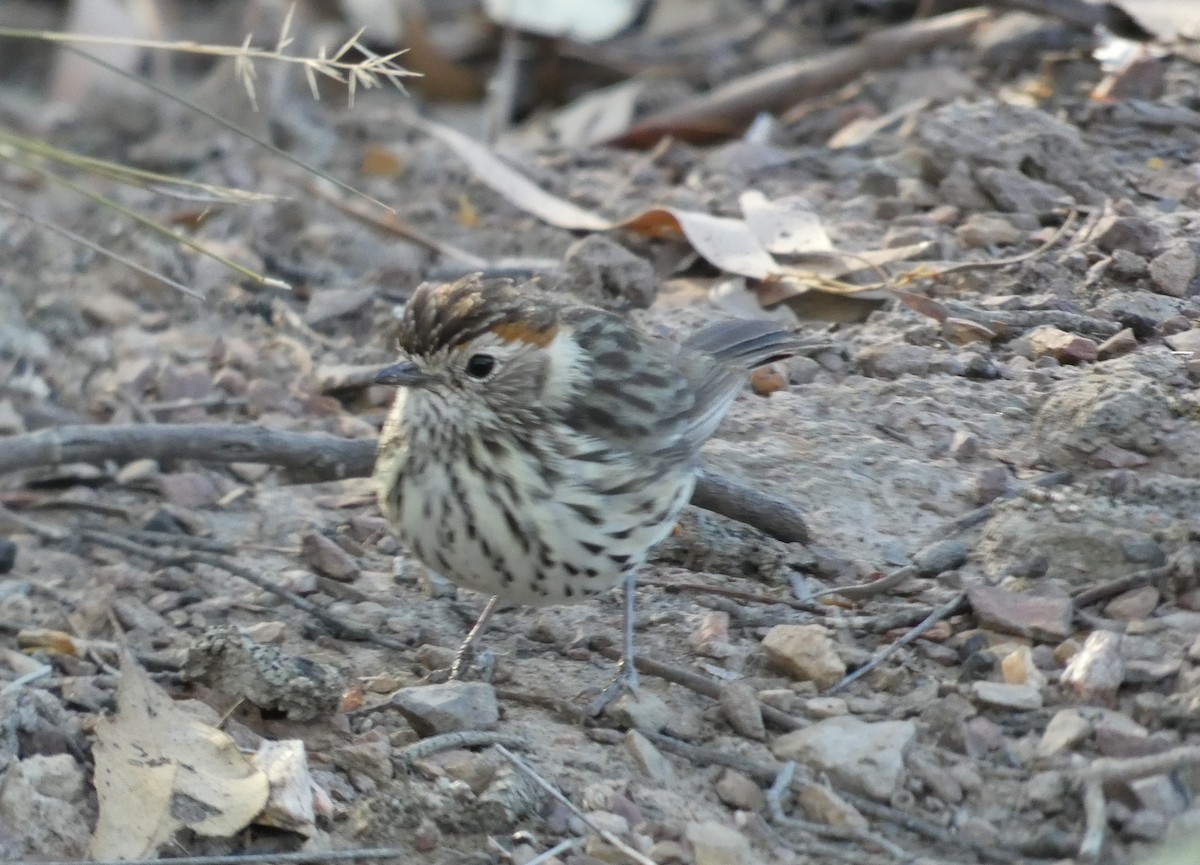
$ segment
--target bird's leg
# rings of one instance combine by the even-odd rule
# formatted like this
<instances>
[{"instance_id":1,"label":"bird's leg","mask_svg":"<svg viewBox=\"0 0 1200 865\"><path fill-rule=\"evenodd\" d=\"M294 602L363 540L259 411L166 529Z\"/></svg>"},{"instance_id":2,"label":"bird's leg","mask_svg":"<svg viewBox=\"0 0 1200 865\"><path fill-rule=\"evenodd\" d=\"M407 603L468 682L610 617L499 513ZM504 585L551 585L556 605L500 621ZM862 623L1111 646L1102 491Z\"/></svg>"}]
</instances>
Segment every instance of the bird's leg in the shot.
<instances>
[{"instance_id":1,"label":"bird's leg","mask_svg":"<svg viewBox=\"0 0 1200 865\"><path fill-rule=\"evenodd\" d=\"M498 605L501 598L494 595L489 600L472 628L459 648L450 669L449 680L457 680L461 678L464 667L469 661L473 653L472 646L475 641L484 631L488 622Z\"/></svg>"},{"instance_id":2,"label":"bird's leg","mask_svg":"<svg viewBox=\"0 0 1200 865\"><path fill-rule=\"evenodd\" d=\"M636 695L639 683L635 663L633 637L636 579L632 572L626 576L624 584L624 627L622 656L617 665L617 673L613 680L588 707L587 712L593 716L599 715L608 704L617 697L622 689Z\"/></svg>"}]
</instances>

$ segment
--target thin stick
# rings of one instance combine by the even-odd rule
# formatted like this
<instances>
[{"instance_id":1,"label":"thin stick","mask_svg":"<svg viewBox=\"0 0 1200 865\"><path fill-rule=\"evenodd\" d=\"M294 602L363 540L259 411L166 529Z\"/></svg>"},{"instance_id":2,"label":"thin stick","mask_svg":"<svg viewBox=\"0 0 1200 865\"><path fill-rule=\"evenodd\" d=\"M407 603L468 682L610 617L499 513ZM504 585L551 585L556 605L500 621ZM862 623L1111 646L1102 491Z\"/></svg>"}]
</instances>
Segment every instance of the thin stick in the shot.
<instances>
[{"instance_id":1,"label":"thin stick","mask_svg":"<svg viewBox=\"0 0 1200 865\"><path fill-rule=\"evenodd\" d=\"M861 666L825 691L825 695L834 694L875 668L901 648L917 639L935 624L958 611L965 604L966 592L960 592L949 601L931 612L923 621Z\"/></svg>"},{"instance_id":2,"label":"thin stick","mask_svg":"<svg viewBox=\"0 0 1200 865\"><path fill-rule=\"evenodd\" d=\"M409 765L413 762L446 750L494 745L502 746L521 747L528 744L527 737L490 731L476 731L466 730L426 737L393 753L393 760L403 765ZM390 704L386 703L371 710L386 709Z\"/></svg>"},{"instance_id":3,"label":"thin stick","mask_svg":"<svg viewBox=\"0 0 1200 865\"><path fill-rule=\"evenodd\" d=\"M203 295L171 278L148 268L131 259L105 247L56 223L46 220L26 211L7 201L0 200L0 207L34 223L40 227L59 234L69 240L161 283L196 300L204 301Z\"/></svg>"},{"instance_id":4,"label":"thin stick","mask_svg":"<svg viewBox=\"0 0 1200 865\"><path fill-rule=\"evenodd\" d=\"M5 684L3 688L0 688L0 695L19 688L50 674L53 670L52 665L46 664L22 675Z\"/></svg>"},{"instance_id":5,"label":"thin stick","mask_svg":"<svg viewBox=\"0 0 1200 865\"><path fill-rule=\"evenodd\" d=\"M496 745L496 749L518 769L561 804L567 808L585 824L607 842L639 865L657 865L653 861L627 844L611 832L597 825L583 812L523 760L502 745Z\"/></svg>"},{"instance_id":6,"label":"thin stick","mask_svg":"<svg viewBox=\"0 0 1200 865\"><path fill-rule=\"evenodd\" d=\"M148 458L164 461L191 459L209 463L256 462L284 467L302 475L306 481L317 482L369 476L374 465L376 442L372 439L347 439L321 433L296 433L239 424L136 424L66 426L13 436L0 440L0 474L27 468L76 462L100 463ZM697 506L747 524L788 543L808 537L808 530L797 507L791 502L709 472L700 472L692 501Z\"/></svg>"},{"instance_id":7,"label":"thin stick","mask_svg":"<svg viewBox=\"0 0 1200 865\"><path fill-rule=\"evenodd\" d=\"M525 865L542 865L560 854L574 849L580 845L580 839L573 838L569 838L542 853L525 863Z\"/></svg>"},{"instance_id":8,"label":"thin stick","mask_svg":"<svg viewBox=\"0 0 1200 865\"><path fill-rule=\"evenodd\" d=\"M875 845L896 859L906 861L912 858L911 853L873 833L849 827L823 824L788 816L783 812L782 801L783 795L791 789L796 766L795 761L789 761L781 767L777 776L766 794L766 800L771 820L780 826L796 829L809 834L841 841L851 841Z\"/></svg>"},{"instance_id":9,"label":"thin stick","mask_svg":"<svg viewBox=\"0 0 1200 865\"><path fill-rule=\"evenodd\" d=\"M643 654L638 654L635 658L635 666L638 671L682 686L696 693L715 699L720 699L720 686L707 678L683 669L657 661ZM805 722L769 705L761 705L763 720L789 731L799 729L808 726ZM599 640L593 640L588 643L588 648L612 660L620 660L622 652L614 646L600 644Z\"/></svg>"},{"instance_id":10,"label":"thin stick","mask_svg":"<svg viewBox=\"0 0 1200 865\"><path fill-rule=\"evenodd\" d=\"M192 551L177 553L164 552L107 532L83 528L78 535L84 540L133 554L165 566L176 565L203 564L226 571L276 596L327 625L342 636L396 650L407 651L412 647L399 640L384 636L371 629L344 620L328 612L325 608L302 597L245 568L239 566L216 554Z\"/></svg>"},{"instance_id":11,"label":"thin stick","mask_svg":"<svg viewBox=\"0 0 1200 865\"><path fill-rule=\"evenodd\" d=\"M89 865L161 865L165 861L169 861L174 865L273 865L278 862L287 865L316 865L327 862L347 862L367 860L384 860L393 859L398 863L411 862L413 857L412 848L367 848L355 850L329 851L309 851L286 853L243 854L183 857L166 860L160 858L108 860L89 860ZM79 860L67 861L48 861L40 860L8 860L6 865L80 865Z\"/></svg>"}]
</instances>

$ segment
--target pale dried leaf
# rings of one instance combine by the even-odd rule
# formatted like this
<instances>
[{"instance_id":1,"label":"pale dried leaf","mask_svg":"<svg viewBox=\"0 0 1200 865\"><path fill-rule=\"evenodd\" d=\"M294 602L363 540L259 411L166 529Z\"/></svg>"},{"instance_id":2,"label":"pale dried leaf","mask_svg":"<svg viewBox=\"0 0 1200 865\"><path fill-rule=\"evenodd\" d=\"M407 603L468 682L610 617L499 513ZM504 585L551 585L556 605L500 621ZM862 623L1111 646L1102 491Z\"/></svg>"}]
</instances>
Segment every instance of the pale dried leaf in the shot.
<instances>
[{"instance_id":1,"label":"pale dried leaf","mask_svg":"<svg viewBox=\"0 0 1200 865\"><path fill-rule=\"evenodd\" d=\"M1137 24L1155 35L1160 41L1171 42L1177 39L1200 40L1200 4L1175 0L1111 0L1112 5L1119 8L1130 16Z\"/></svg>"},{"instance_id":2,"label":"pale dried leaf","mask_svg":"<svg viewBox=\"0 0 1200 865\"><path fill-rule=\"evenodd\" d=\"M740 196L739 201L746 223L752 233L766 251L779 255L795 255L808 253L833 251L834 247L811 203L801 196L791 196L770 200L759 190L747 190Z\"/></svg>"},{"instance_id":3,"label":"pale dried leaf","mask_svg":"<svg viewBox=\"0 0 1200 865\"><path fill-rule=\"evenodd\" d=\"M557 0L551 3L540 0L482 0L485 11L494 22L521 30L551 36L564 36L580 42L593 42L611 38L631 23L641 7L641 0Z\"/></svg>"},{"instance_id":4,"label":"pale dried leaf","mask_svg":"<svg viewBox=\"0 0 1200 865\"><path fill-rule=\"evenodd\" d=\"M127 653L122 660L116 714L102 719L96 724L95 782L100 811L90 848L95 859L142 858L151 856L182 827L209 837L229 837L247 826L262 809L268 799L268 777L248 763L228 734L201 722L179 709Z\"/></svg>"}]
</instances>

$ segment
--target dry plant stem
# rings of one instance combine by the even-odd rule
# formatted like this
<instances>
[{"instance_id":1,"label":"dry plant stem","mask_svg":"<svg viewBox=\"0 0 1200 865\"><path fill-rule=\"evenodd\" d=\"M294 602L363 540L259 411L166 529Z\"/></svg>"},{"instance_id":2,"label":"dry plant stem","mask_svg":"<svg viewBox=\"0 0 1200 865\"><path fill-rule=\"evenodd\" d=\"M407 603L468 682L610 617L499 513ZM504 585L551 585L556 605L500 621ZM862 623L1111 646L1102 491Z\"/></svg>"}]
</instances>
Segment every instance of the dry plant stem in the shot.
<instances>
[{"instance_id":1,"label":"dry plant stem","mask_svg":"<svg viewBox=\"0 0 1200 865\"><path fill-rule=\"evenodd\" d=\"M957 849L966 848L983 858L1008 865L1022 859L1014 851L993 847L964 838L932 822L835 787L838 794L866 816L889 823L923 837ZM780 768L779 764L758 762L746 757L688 743L660 733L646 732L646 737L661 749L678 755L700 765L717 765L735 769L763 784L772 784L777 779Z\"/></svg>"},{"instance_id":2,"label":"dry plant stem","mask_svg":"<svg viewBox=\"0 0 1200 865\"><path fill-rule=\"evenodd\" d=\"M923 543L928 544L956 535L985 521L994 515L995 503L989 503L973 510L947 523L927 536ZM1063 470L1044 474L1015 489L1007 490L1001 495L999 500L1009 499L1023 494L1028 488L1045 489L1071 482L1072 472Z\"/></svg>"},{"instance_id":3,"label":"dry plant stem","mask_svg":"<svg viewBox=\"0 0 1200 865\"><path fill-rule=\"evenodd\" d=\"M152 270L127 257L110 250L95 242L51 221L45 220L6 201L0 199L0 208L13 213L47 230L57 233L75 243L123 265L196 300L203 300L202 295L165 275Z\"/></svg>"},{"instance_id":4,"label":"dry plant stem","mask_svg":"<svg viewBox=\"0 0 1200 865\"><path fill-rule=\"evenodd\" d=\"M948 602L932 611L922 622L877 654L869 661L826 690L823 695L828 696L836 693L877 667L902 647L914 641L938 622L954 614L966 604L966 593L959 593Z\"/></svg>"},{"instance_id":5,"label":"dry plant stem","mask_svg":"<svg viewBox=\"0 0 1200 865\"><path fill-rule=\"evenodd\" d=\"M232 424L134 424L120 426L90 425L53 428L0 440L0 473L39 466L51 466L75 462L102 464L107 461L122 463L142 458L161 460L192 459L216 463L259 462L307 473L319 482L370 475L374 460L375 444L374 440L353 440L320 433L307 434L268 430L256 426Z\"/></svg>"},{"instance_id":6,"label":"dry plant stem","mask_svg":"<svg viewBox=\"0 0 1200 865\"><path fill-rule=\"evenodd\" d=\"M940 278L953 273L984 269L995 269L1021 263L1038 257L1055 245L1072 227L1078 214L1076 210L1072 209L1067 212L1066 217L1061 225L1052 236L1033 250L1017 255L1004 258L992 259L980 262L965 262L939 269L933 275Z\"/></svg>"},{"instance_id":7,"label":"dry plant stem","mask_svg":"<svg viewBox=\"0 0 1200 865\"><path fill-rule=\"evenodd\" d=\"M635 666L638 671L684 687L694 692L713 699L720 699L720 686L705 677L680 668L665 664L648 657L640 653L635 659ZM768 705L762 705L761 709L763 720L787 731L799 729L808 725L803 721ZM616 646L600 645L597 639L588 645L589 649L611 660L620 660L622 653Z\"/></svg>"},{"instance_id":8,"label":"dry plant stem","mask_svg":"<svg viewBox=\"0 0 1200 865\"><path fill-rule=\"evenodd\" d=\"M1080 847L1080 856L1089 862L1098 859L1102 849L1107 822L1107 815L1102 785L1114 781L1127 782L1157 775L1164 775L1185 767L1200 765L1200 746L1192 745L1179 747L1168 751L1143 757L1125 758L1100 758L1093 761L1083 773L1086 828Z\"/></svg>"},{"instance_id":9,"label":"dry plant stem","mask_svg":"<svg viewBox=\"0 0 1200 865\"><path fill-rule=\"evenodd\" d=\"M22 675L5 684L0 690L0 695L22 687L48 675L54 671L51 665L47 664Z\"/></svg>"},{"instance_id":10,"label":"dry plant stem","mask_svg":"<svg viewBox=\"0 0 1200 865\"><path fill-rule=\"evenodd\" d=\"M581 839L569 838L548 849L525 863L525 865L541 865L559 856L560 854L568 852L578 847Z\"/></svg>"},{"instance_id":11,"label":"dry plant stem","mask_svg":"<svg viewBox=\"0 0 1200 865\"><path fill-rule=\"evenodd\" d=\"M848 586L833 587L813 594L815 599L828 595L836 594L851 600L860 600L882 594L889 591L912 577L917 576L917 569L912 566L905 566L877 580Z\"/></svg>"},{"instance_id":12,"label":"dry plant stem","mask_svg":"<svg viewBox=\"0 0 1200 865\"><path fill-rule=\"evenodd\" d=\"M687 583L657 580L639 580L638 586L659 588L668 593L681 593L706 594L751 603L767 605L784 605L794 609L817 615L823 615L828 611L819 604L799 600L696 583Z\"/></svg>"},{"instance_id":13,"label":"dry plant stem","mask_svg":"<svg viewBox=\"0 0 1200 865\"><path fill-rule=\"evenodd\" d=\"M163 552L116 535L92 529L81 529L78 535L83 540L139 556L164 566L202 564L226 571L276 596L327 625L336 633L347 638L371 643L394 650L407 651L411 648L401 641L388 638L362 626L342 620L322 607L218 555L193 551L174 553Z\"/></svg>"},{"instance_id":14,"label":"dry plant stem","mask_svg":"<svg viewBox=\"0 0 1200 865\"><path fill-rule=\"evenodd\" d=\"M487 268L489 261L456 246L436 239L410 223L398 217L390 207L385 214L378 214L340 197L325 189L322 184L311 182L306 185L306 191L348 216L366 225L404 239L429 251L436 253L446 259L464 264L468 269L465 273Z\"/></svg>"},{"instance_id":15,"label":"dry plant stem","mask_svg":"<svg viewBox=\"0 0 1200 865\"><path fill-rule=\"evenodd\" d=\"M213 112L180 96L144 77L134 77L136 82L159 95L211 120L219 125L252 142L275 156L300 168L310 174L324 179L347 192L363 198L386 211L393 211L391 207L359 190L304 162L293 154L249 133ZM92 55L88 55L88 59L115 74L128 77L123 70Z\"/></svg>"},{"instance_id":16,"label":"dry plant stem","mask_svg":"<svg viewBox=\"0 0 1200 865\"><path fill-rule=\"evenodd\" d=\"M1098 861L1102 852L1108 823L1106 803L1101 783L1097 779L1089 778L1084 781L1083 790L1083 803L1085 822L1085 828L1078 850L1080 859L1086 862Z\"/></svg>"},{"instance_id":17,"label":"dry plant stem","mask_svg":"<svg viewBox=\"0 0 1200 865\"><path fill-rule=\"evenodd\" d=\"M444 751L455 749L499 745L515 748L521 748L529 745L526 737L490 731L459 731L429 737L402 748L395 752L392 759L397 765L407 768L414 762ZM376 709L388 708L385 704Z\"/></svg>"},{"instance_id":18,"label":"dry plant stem","mask_svg":"<svg viewBox=\"0 0 1200 865\"><path fill-rule=\"evenodd\" d=\"M502 745L496 745L496 749L516 768L523 773L576 816L608 843L620 851L631 860L642 865L657 865L653 861L628 845L614 834L594 824L591 819L523 760Z\"/></svg>"},{"instance_id":19,"label":"dry plant stem","mask_svg":"<svg viewBox=\"0 0 1200 865\"><path fill-rule=\"evenodd\" d=\"M1106 337L1114 335L1123 327L1117 322L1062 310L982 310L960 302L940 299L939 303L950 315L983 325L994 330L997 326L1013 330L1020 330L1042 326L1051 326L1072 332L1088 333Z\"/></svg>"},{"instance_id":20,"label":"dry plant stem","mask_svg":"<svg viewBox=\"0 0 1200 865\"><path fill-rule=\"evenodd\" d=\"M289 853L240 854L170 858L103 860L87 860L88 865L162 865L166 860L175 865L277 865L321 865L325 863L376 860L393 860L397 862L410 862L414 851L410 848L363 848L355 850L325 851L309 851ZM39 860L7 860L5 865L80 865L80 860L64 861Z\"/></svg>"},{"instance_id":21,"label":"dry plant stem","mask_svg":"<svg viewBox=\"0 0 1200 865\"><path fill-rule=\"evenodd\" d=\"M814 835L827 837L843 841L852 841L875 845L894 858L905 862L912 856L900 847L872 833L851 828L826 825L787 816L783 811L782 802L783 795L790 789L793 781L796 765L794 761L789 761L780 768L779 773L766 794L766 799L771 820L779 826L796 829Z\"/></svg>"},{"instance_id":22,"label":"dry plant stem","mask_svg":"<svg viewBox=\"0 0 1200 865\"><path fill-rule=\"evenodd\" d=\"M75 462L102 463L108 461L125 462L145 458L167 461L190 459L211 463L254 462L279 466L301 474L307 482L318 482L369 476L373 468L376 442L369 439L347 439L320 433L295 433L237 424L73 425L0 439L0 474L26 468L58 465ZM785 500L756 490L709 472L700 472L692 500L693 504L755 527L780 540L790 543L809 536L798 507Z\"/></svg>"},{"instance_id":23,"label":"dry plant stem","mask_svg":"<svg viewBox=\"0 0 1200 865\"><path fill-rule=\"evenodd\" d=\"M901 62L912 55L945 43L961 40L992 16L987 10L969 9L873 32L854 46L832 50L807 59L779 64L737 79L705 95L686 101L678 107L644 118L613 139L612 143L648 147L669 133L686 137L688 131L704 130L710 138L737 134L759 112L786 108L839 87L867 72Z\"/></svg>"}]
</instances>

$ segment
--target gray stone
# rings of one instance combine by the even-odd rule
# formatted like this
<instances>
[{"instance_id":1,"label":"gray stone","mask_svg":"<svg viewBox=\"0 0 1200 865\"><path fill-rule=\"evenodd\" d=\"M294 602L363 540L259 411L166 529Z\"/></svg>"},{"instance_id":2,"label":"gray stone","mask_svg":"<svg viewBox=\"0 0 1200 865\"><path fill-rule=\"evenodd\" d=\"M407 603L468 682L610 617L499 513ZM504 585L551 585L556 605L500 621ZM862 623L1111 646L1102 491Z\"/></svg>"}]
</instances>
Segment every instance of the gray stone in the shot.
<instances>
[{"instance_id":1,"label":"gray stone","mask_svg":"<svg viewBox=\"0 0 1200 865\"><path fill-rule=\"evenodd\" d=\"M1162 449L1162 428L1171 416L1170 401L1160 385L1148 377L1125 371L1109 370L1107 374L1076 377L1056 387L1043 404L1035 419L1030 438L1050 464L1062 468L1090 464L1090 457L1106 443L1152 457ZM1110 367L1122 361L1118 360L1104 365Z\"/></svg>"},{"instance_id":2,"label":"gray stone","mask_svg":"<svg viewBox=\"0 0 1200 865\"><path fill-rule=\"evenodd\" d=\"M1081 742L1092 732L1093 725L1077 708L1066 708L1058 711L1049 721L1037 746L1036 755L1043 759L1051 758Z\"/></svg>"},{"instance_id":3,"label":"gray stone","mask_svg":"<svg viewBox=\"0 0 1200 865\"><path fill-rule=\"evenodd\" d=\"M1161 232L1154 224L1144 218L1131 216L1120 216L1114 213L1109 213L1102 217L1092 233L1093 240L1099 248L1106 252L1112 253L1119 248L1147 258L1155 254L1161 242Z\"/></svg>"},{"instance_id":4,"label":"gray stone","mask_svg":"<svg viewBox=\"0 0 1200 865\"><path fill-rule=\"evenodd\" d=\"M694 865L740 865L752 861L751 849L748 840L736 830L714 821L688 823L685 829L685 837L692 846L694 855Z\"/></svg>"},{"instance_id":5,"label":"gray stone","mask_svg":"<svg viewBox=\"0 0 1200 865\"><path fill-rule=\"evenodd\" d=\"M765 739L766 733L762 715L762 710L756 691L744 682L732 681L723 684L720 689L718 699L723 715L737 733L748 738L759 740Z\"/></svg>"},{"instance_id":6,"label":"gray stone","mask_svg":"<svg viewBox=\"0 0 1200 865\"><path fill-rule=\"evenodd\" d=\"M732 769L725 769L716 783L715 788L718 798L725 804L733 808L750 811L761 811L765 806L766 802L765 795L759 785L747 775Z\"/></svg>"},{"instance_id":7,"label":"gray stone","mask_svg":"<svg viewBox=\"0 0 1200 865\"><path fill-rule=\"evenodd\" d=\"M8 767L0 784L0 823L6 834L20 845L23 854L74 860L87 853L91 822L81 801L85 785L83 772L70 755L60 754L54 756L33 755Z\"/></svg>"},{"instance_id":8,"label":"gray stone","mask_svg":"<svg viewBox=\"0 0 1200 865\"><path fill-rule=\"evenodd\" d=\"M665 784L674 780L674 772L669 762L657 747L638 730L630 730L625 734L624 743L626 749L642 773L654 781Z\"/></svg>"},{"instance_id":9,"label":"gray stone","mask_svg":"<svg viewBox=\"0 0 1200 865\"><path fill-rule=\"evenodd\" d=\"M1072 631L1073 603L1069 597L1056 597L1012 592L978 583L967 587L967 598L981 626L1021 636L1053 641L1065 639Z\"/></svg>"},{"instance_id":10,"label":"gray stone","mask_svg":"<svg viewBox=\"0 0 1200 865\"><path fill-rule=\"evenodd\" d=\"M968 550L962 542L952 539L945 539L930 544L917 551L912 557L912 563L921 577L934 577L942 573L959 567L967 560Z\"/></svg>"},{"instance_id":11,"label":"gray stone","mask_svg":"<svg viewBox=\"0 0 1200 865\"><path fill-rule=\"evenodd\" d=\"M1197 273L1197 256L1190 243L1184 240L1177 240L1168 244L1164 250L1149 263L1149 271L1152 282L1158 292L1173 297L1184 297Z\"/></svg>"},{"instance_id":12,"label":"gray stone","mask_svg":"<svg viewBox=\"0 0 1200 865\"><path fill-rule=\"evenodd\" d=\"M658 288L658 279L650 262L640 257L605 235L593 233L574 243L567 249L563 260L564 280L560 287L570 291L587 303L605 306L629 304L638 308L647 308L654 302Z\"/></svg>"},{"instance_id":13,"label":"gray stone","mask_svg":"<svg viewBox=\"0 0 1200 865\"><path fill-rule=\"evenodd\" d=\"M978 702L997 707L1021 710L1032 710L1042 708L1043 700L1040 691L1036 686L1028 684L1014 684L986 681L975 681L971 687L972 694Z\"/></svg>"},{"instance_id":14,"label":"gray stone","mask_svg":"<svg viewBox=\"0 0 1200 865\"><path fill-rule=\"evenodd\" d=\"M771 663L796 680L813 681L818 688L826 688L840 680L846 674L846 663L840 658L826 629L820 625L795 625L786 624L773 626L761 643Z\"/></svg>"},{"instance_id":15,"label":"gray stone","mask_svg":"<svg viewBox=\"0 0 1200 865\"><path fill-rule=\"evenodd\" d=\"M642 689L638 694L624 693L605 710L618 724L645 732L660 732L677 719L677 713L673 710L659 697Z\"/></svg>"},{"instance_id":16,"label":"gray stone","mask_svg":"<svg viewBox=\"0 0 1200 865\"><path fill-rule=\"evenodd\" d=\"M455 731L488 729L498 723L499 713L494 688L486 683L453 681L442 684L405 688L393 695L391 702L422 737Z\"/></svg>"}]
</instances>

